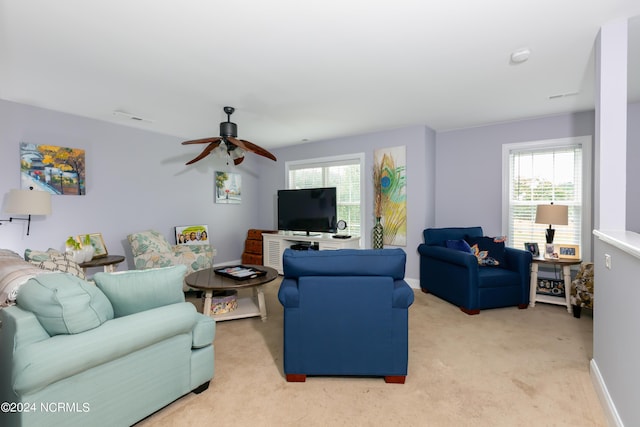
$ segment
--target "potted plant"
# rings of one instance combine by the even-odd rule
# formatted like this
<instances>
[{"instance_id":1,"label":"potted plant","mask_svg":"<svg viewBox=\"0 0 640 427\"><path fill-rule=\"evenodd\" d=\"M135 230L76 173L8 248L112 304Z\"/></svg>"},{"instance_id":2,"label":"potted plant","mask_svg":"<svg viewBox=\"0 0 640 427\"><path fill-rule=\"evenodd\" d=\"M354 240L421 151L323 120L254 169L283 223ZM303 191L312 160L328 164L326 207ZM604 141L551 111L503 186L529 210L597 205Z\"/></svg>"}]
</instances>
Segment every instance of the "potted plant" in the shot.
<instances>
[{"instance_id":1,"label":"potted plant","mask_svg":"<svg viewBox=\"0 0 640 427\"><path fill-rule=\"evenodd\" d=\"M80 243L71 236L65 241L65 250L71 257L74 262L79 263L84 262L85 255Z\"/></svg>"},{"instance_id":2,"label":"potted plant","mask_svg":"<svg viewBox=\"0 0 640 427\"><path fill-rule=\"evenodd\" d=\"M86 234L84 237L82 244L82 247L84 255L84 262L90 262L93 257L95 253L95 249L92 244L91 242L90 235Z\"/></svg>"}]
</instances>

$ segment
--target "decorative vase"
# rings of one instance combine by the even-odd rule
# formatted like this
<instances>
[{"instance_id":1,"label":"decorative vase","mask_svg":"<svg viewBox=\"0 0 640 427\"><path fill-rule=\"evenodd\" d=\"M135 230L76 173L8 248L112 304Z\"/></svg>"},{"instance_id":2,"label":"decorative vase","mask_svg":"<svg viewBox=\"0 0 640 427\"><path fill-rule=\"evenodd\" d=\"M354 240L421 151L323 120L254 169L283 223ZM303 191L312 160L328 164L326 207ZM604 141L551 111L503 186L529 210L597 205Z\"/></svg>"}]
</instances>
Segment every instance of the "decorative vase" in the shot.
<instances>
[{"instance_id":1,"label":"decorative vase","mask_svg":"<svg viewBox=\"0 0 640 427\"><path fill-rule=\"evenodd\" d=\"M372 237L372 245L373 249L382 249L384 244L383 239L383 227L380 221L381 217L376 217L376 221L373 228Z\"/></svg>"},{"instance_id":2,"label":"decorative vase","mask_svg":"<svg viewBox=\"0 0 640 427\"><path fill-rule=\"evenodd\" d=\"M87 262L91 261L95 253L95 248L92 246L86 246L82 248L82 250L84 257L84 261L82 262Z\"/></svg>"},{"instance_id":3,"label":"decorative vase","mask_svg":"<svg viewBox=\"0 0 640 427\"><path fill-rule=\"evenodd\" d=\"M75 262L79 264L84 262L85 252L81 249L66 248L66 251L69 257Z\"/></svg>"}]
</instances>

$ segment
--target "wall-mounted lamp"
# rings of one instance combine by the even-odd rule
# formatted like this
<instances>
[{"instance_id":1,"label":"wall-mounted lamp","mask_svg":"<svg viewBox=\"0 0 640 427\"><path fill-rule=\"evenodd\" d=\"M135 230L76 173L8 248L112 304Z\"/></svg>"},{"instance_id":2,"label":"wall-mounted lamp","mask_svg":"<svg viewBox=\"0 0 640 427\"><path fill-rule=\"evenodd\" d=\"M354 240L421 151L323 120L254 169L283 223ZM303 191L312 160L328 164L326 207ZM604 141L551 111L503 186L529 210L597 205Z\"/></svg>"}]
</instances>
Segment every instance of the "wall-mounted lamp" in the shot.
<instances>
[{"instance_id":1,"label":"wall-mounted lamp","mask_svg":"<svg viewBox=\"0 0 640 427\"><path fill-rule=\"evenodd\" d=\"M546 243L551 244L553 242L555 231L552 227L552 224L559 225L568 225L568 206L564 205L555 205L552 203L548 205L537 205L535 223L542 224L549 224L549 227L546 231Z\"/></svg>"},{"instance_id":2,"label":"wall-mounted lamp","mask_svg":"<svg viewBox=\"0 0 640 427\"><path fill-rule=\"evenodd\" d=\"M51 215L51 194L44 191L34 191L32 186L29 190L12 189L6 196L4 211L11 214L27 215L27 218L17 218L11 217L8 219L0 219L0 222L11 222L15 220L21 220L28 221L27 226L27 235L29 235L31 218L32 215Z\"/></svg>"}]
</instances>

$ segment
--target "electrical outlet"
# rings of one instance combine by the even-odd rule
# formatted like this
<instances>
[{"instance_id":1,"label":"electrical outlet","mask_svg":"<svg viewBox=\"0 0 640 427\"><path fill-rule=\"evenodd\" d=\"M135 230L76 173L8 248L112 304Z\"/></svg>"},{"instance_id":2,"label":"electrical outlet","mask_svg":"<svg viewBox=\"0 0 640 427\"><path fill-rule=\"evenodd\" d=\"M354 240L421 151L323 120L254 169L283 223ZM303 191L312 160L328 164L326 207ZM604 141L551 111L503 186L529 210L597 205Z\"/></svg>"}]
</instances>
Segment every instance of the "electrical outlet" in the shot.
<instances>
[{"instance_id":1,"label":"electrical outlet","mask_svg":"<svg viewBox=\"0 0 640 427\"><path fill-rule=\"evenodd\" d=\"M609 254L605 254L605 266L607 269L611 269L611 255Z\"/></svg>"}]
</instances>

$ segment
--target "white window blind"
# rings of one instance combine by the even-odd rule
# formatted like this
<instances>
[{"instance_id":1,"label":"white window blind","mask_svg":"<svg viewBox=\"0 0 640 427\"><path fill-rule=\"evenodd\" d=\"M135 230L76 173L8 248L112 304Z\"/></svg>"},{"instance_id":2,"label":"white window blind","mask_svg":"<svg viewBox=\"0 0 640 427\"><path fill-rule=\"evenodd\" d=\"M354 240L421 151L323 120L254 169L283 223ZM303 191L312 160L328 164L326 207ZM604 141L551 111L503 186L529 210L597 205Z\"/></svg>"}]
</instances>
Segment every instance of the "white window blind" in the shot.
<instances>
[{"instance_id":1,"label":"white window blind","mask_svg":"<svg viewBox=\"0 0 640 427\"><path fill-rule=\"evenodd\" d=\"M355 236L361 236L362 212L361 208L362 200L362 178L361 173L363 158L359 155L292 162L287 163L288 175L288 189L295 189L325 187L336 187L337 197L337 208L338 220L344 220L347 224L346 233Z\"/></svg>"},{"instance_id":2,"label":"white window blind","mask_svg":"<svg viewBox=\"0 0 640 427\"><path fill-rule=\"evenodd\" d=\"M524 143L522 148L511 148L508 153L508 242L509 246L524 250L524 243L533 242L538 243L542 252L545 242L545 230L550 224L535 224L536 205L553 203L568 206L568 226L551 224L555 231L554 243L582 245L582 236L584 207L583 194L583 144L575 144L529 148Z\"/></svg>"}]
</instances>

